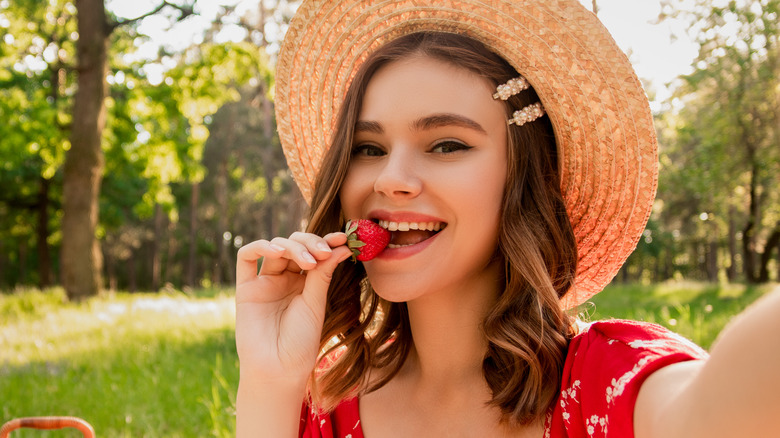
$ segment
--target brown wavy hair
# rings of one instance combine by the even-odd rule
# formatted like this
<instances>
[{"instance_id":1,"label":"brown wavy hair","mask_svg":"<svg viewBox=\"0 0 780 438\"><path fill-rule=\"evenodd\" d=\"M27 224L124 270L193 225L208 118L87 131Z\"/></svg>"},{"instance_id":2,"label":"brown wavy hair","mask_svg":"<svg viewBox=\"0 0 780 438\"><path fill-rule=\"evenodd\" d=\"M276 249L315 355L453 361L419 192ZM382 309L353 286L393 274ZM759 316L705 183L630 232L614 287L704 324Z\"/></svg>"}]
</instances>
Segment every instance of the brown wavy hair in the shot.
<instances>
[{"instance_id":1,"label":"brown wavy hair","mask_svg":"<svg viewBox=\"0 0 780 438\"><path fill-rule=\"evenodd\" d=\"M491 404L499 408L505 421L522 425L542 418L557 396L568 343L574 333L573 319L560 307L559 299L572 286L576 269L577 253L573 232L564 207L557 167L557 153L552 127L547 116L520 127L508 126L508 171L500 221L497 255L503 259L505 288L481 325L489 345L483 361L483 375L492 392ZM345 398L378 389L394 377L406 360L412 341L406 303L390 303L373 292L362 264L342 263L335 272L328 293L325 320L321 340L322 352L319 363L310 380L310 392L313 402L321 409L330 410ZM335 133L315 184L307 231L321 235L344 228L339 193L350 163L354 129L368 82L379 69L388 64L415 55L423 55L464 68L486 79L495 86L519 75L504 59L475 40L456 34L424 32L404 36L385 45L369 56L356 74L339 113ZM507 119L513 111L539 100L532 88L506 100ZM373 371L380 377L369 379Z\"/></svg>"}]
</instances>

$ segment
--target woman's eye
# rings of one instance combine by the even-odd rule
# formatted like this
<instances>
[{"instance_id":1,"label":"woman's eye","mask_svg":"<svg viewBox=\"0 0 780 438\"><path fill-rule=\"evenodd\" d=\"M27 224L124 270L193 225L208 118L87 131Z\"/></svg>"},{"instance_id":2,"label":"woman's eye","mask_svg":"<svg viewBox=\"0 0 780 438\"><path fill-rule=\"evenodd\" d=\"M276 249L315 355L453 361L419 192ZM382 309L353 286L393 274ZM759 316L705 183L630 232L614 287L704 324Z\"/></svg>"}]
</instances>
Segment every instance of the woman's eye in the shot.
<instances>
[{"instance_id":1,"label":"woman's eye","mask_svg":"<svg viewBox=\"0 0 780 438\"><path fill-rule=\"evenodd\" d=\"M460 142L456 141L443 141L433 146L431 152L438 153L442 153L446 154L451 153L468 150L472 148L472 147Z\"/></svg>"},{"instance_id":2,"label":"woman's eye","mask_svg":"<svg viewBox=\"0 0 780 438\"><path fill-rule=\"evenodd\" d=\"M375 157L384 155L386 153L381 148L375 145L367 144L360 144L353 147L352 152L353 156L359 155L369 157Z\"/></svg>"}]
</instances>

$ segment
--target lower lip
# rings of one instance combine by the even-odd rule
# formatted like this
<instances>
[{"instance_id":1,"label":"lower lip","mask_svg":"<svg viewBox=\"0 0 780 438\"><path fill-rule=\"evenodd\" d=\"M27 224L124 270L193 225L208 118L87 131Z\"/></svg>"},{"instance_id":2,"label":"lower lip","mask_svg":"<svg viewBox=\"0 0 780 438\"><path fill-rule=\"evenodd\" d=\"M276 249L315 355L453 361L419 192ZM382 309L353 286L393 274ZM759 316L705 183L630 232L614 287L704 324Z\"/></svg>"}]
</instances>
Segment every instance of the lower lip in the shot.
<instances>
[{"instance_id":1,"label":"lower lip","mask_svg":"<svg viewBox=\"0 0 780 438\"><path fill-rule=\"evenodd\" d=\"M398 260L410 257L422 251L432 244L433 242L442 232L439 232L427 239L416 244L395 248L387 248L380 253L377 257L377 259L388 260Z\"/></svg>"}]
</instances>

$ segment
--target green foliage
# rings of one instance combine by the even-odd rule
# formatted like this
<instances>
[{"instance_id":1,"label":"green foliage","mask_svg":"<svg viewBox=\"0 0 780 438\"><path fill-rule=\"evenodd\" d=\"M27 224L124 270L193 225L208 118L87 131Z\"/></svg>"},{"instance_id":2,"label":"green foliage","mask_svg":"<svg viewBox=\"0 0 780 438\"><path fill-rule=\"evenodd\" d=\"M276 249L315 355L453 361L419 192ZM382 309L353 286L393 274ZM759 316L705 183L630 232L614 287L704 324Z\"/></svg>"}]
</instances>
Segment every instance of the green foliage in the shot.
<instances>
[{"instance_id":1,"label":"green foliage","mask_svg":"<svg viewBox=\"0 0 780 438\"><path fill-rule=\"evenodd\" d=\"M676 236L677 254L686 253L687 272L702 272L708 264L710 280L716 280L712 268L723 269L729 267L732 276L741 270L746 281L756 281L759 255L769 256L776 249L764 246L772 232L780 232L780 192L775 190L780 169L780 80L778 0L749 0L716 4L706 1L687 2L689 9L679 0L664 1L665 18L686 21L689 35L699 44L700 50L692 73L681 78L682 82L667 110L658 117L660 152L659 200L653 218ZM763 268L769 267L767 256Z\"/></svg>"},{"instance_id":2,"label":"green foliage","mask_svg":"<svg viewBox=\"0 0 780 438\"><path fill-rule=\"evenodd\" d=\"M9 294L0 294L0 320L12 322L22 318L26 318L35 317L40 318L45 316L49 312L60 308L68 301L64 291L61 287L57 287L41 291L33 288L18 288L14 290Z\"/></svg>"},{"instance_id":3,"label":"green foliage","mask_svg":"<svg viewBox=\"0 0 780 438\"><path fill-rule=\"evenodd\" d=\"M5 273L0 273L0 285L24 283L48 278L50 264L41 258L49 258L41 248L59 242L59 236L50 232L58 226L57 214L61 200L61 169L66 151L70 146L68 141L70 117L68 112L72 102L73 67L75 48L71 33L75 31L74 8L72 3L62 0L53 0L48 2L24 1L0 3L0 36L3 42L0 57L0 126L0 193L0 246L8 256L0 256L11 268ZM37 252L28 250L37 246Z\"/></svg>"},{"instance_id":4,"label":"green foliage","mask_svg":"<svg viewBox=\"0 0 780 438\"><path fill-rule=\"evenodd\" d=\"M203 397L198 400L208 409L210 424L210 429L212 436L222 438L229 438L235 436L235 393L236 382L228 380L224 374L224 369L222 355L218 353L216 357L215 364L212 368L211 392L208 397ZM229 403L225 403L226 399Z\"/></svg>"},{"instance_id":5,"label":"green foliage","mask_svg":"<svg viewBox=\"0 0 780 438\"><path fill-rule=\"evenodd\" d=\"M110 35L107 116L103 142L105 165L100 195L98 236L102 241L104 255L114 268L143 256L154 247L155 255L145 258L159 265L167 262L160 277L181 284L186 271L188 226L199 226L179 218L217 217L192 201L192 184L200 184L207 175L203 152L217 111L224 106L242 100L246 122L255 124L244 130L242 145L234 149L256 154L251 148L276 147L273 122L251 141L257 130L257 113L261 104L267 113L273 110L269 100L273 82L273 69L263 49L250 42L214 42L212 37L220 22L237 22L234 10L226 7L211 29L203 29L207 40L183 49L162 45L155 59L144 47L157 43L141 33L143 21L119 17L108 11L114 27ZM34 283L44 276L35 269L47 269L56 276L62 196L62 165L67 151L75 83L76 6L69 0L0 2L0 117L5 121L0 127L0 244L0 287ZM232 212L254 211L265 198L264 191L277 195L293 187L276 163L267 177L240 167L235 153L230 160L230 192L242 193L238 201L231 201ZM212 257L221 243L222 231L195 233L197 278L207 278L208 262L198 260ZM135 277L148 279L152 268L145 262L112 278L125 284ZM173 25L180 13L169 4L153 19ZM43 267L40 247L45 246L53 262ZM207 189L203 204L210 209L214 204ZM249 26L252 20L241 16L241 24ZM37 220L41 210L46 211L43 223ZM239 208L251 197L252 205ZM210 220L205 224L216 227L216 221ZM193 216L188 209L198 209Z\"/></svg>"}]
</instances>

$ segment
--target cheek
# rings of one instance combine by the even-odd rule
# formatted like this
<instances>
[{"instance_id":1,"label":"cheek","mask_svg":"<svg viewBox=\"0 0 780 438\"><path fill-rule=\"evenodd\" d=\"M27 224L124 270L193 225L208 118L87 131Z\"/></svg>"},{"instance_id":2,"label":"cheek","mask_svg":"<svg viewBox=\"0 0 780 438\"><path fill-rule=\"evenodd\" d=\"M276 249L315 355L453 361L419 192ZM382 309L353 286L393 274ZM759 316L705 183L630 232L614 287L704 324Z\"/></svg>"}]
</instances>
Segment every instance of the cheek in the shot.
<instances>
[{"instance_id":1,"label":"cheek","mask_svg":"<svg viewBox=\"0 0 780 438\"><path fill-rule=\"evenodd\" d=\"M506 164L504 160L491 159L482 162L480 166L466 167L460 172L454 172L446 178L447 183L443 185L452 197L463 199L467 211L486 218L493 217L493 212L498 215L503 199L506 182Z\"/></svg>"},{"instance_id":2,"label":"cheek","mask_svg":"<svg viewBox=\"0 0 780 438\"><path fill-rule=\"evenodd\" d=\"M360 172L356 171L351 167L339 191L339 196L343 212L346 218L352 219L361 218L361 207L366 185L365 178L362 178Z\"/></svg>"}]
</instances>

